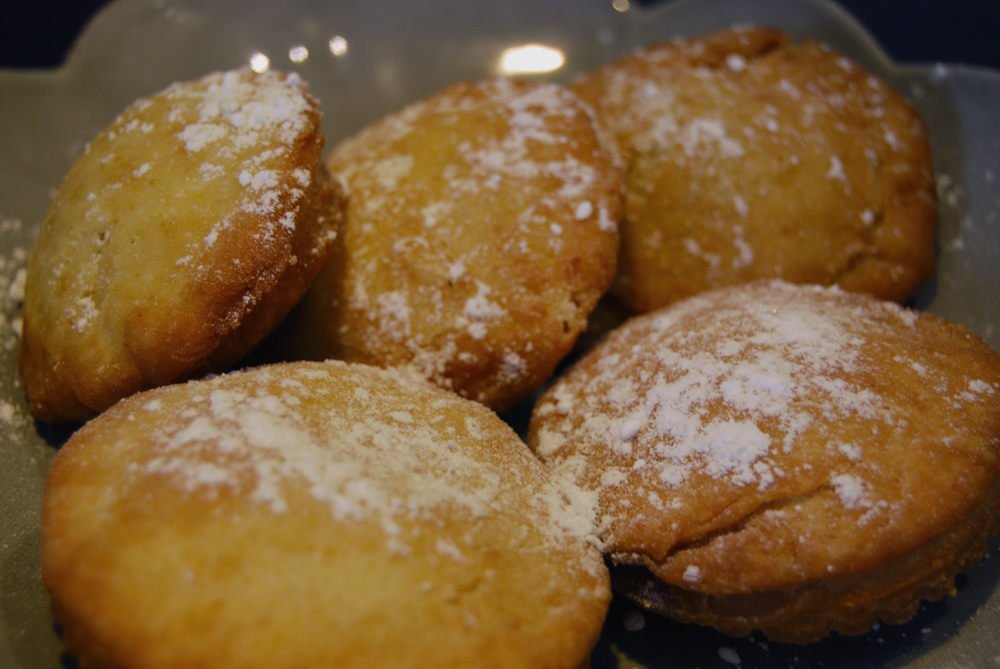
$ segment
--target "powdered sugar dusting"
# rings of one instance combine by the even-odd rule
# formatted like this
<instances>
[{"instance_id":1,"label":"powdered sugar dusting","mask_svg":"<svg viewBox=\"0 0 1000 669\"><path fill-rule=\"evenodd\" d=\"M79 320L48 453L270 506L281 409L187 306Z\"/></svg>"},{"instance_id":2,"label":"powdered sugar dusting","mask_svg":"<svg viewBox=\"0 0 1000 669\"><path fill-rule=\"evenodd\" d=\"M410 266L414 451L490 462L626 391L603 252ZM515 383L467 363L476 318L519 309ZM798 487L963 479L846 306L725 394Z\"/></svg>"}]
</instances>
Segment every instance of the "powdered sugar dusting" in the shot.
<instances>
[{"instance_id":1,"label":"powdered sugar dusting","mask_svg":"<svg viewBox=\"0 0 1000 669\"><path fill-rule=\"evenodd\" d=\"M562 377L537 405L531 432L532 447L558 470L593 491L625 485L640 485L634 475L642 471L645 484L670 496L699 481L714 480L727 486L765 491L795 470L801 436L829 444L824 457L835 457L846 466L866 467L864 444L837 437L840 421L871 421L872 436L902 420L867 377L872 365L866 351L871 332L890 327L913 328L915 315L891 303L835 309L816 308L811 296L834 302L851 300L841 291L773 282L757 284L750 291L703 295L638 319L611 335L598 354L580 364L587 372ZM869 511L860 522L868 522L885 504L870 495L869 484L859 470L847 469L832 475L830 484L845 508ZM947 401L976 403L998 391L993 385L971 379ZM922 378L930 376L928 362L919 363L901 354L889 358L900 369ZM625 336L644 343L624 347ZM599 473L587 473L590 466L599 466Z\"/></svg>"},{"instance_id":2,"label":"powdered sugar dusting","mask_svg":"<svg viewBox=\"0 0 1000 669\"><path fill-rule=\"evenodd\" d=\"M279 515L289 513L293 489L305 491L339 522L377 522L393 550L406 554L409 549L400 526L415 520L432 522L445 508L472 521L507 512L513 498L525 497L531 500L531 521L554 539L590 541L593 507L575 491L547 483L528 450L516 451L517 437L504 426L510 444L492 444L501 421L484 409L465 411L472 403L436 391L422 382L398 373L336 363L307 364L261 368L188 385L183 392L167 390L136 404L144 422L159 414L149 457L132 468L139 475L169 476L184 493L214 496L225 490L239 494ZM461 562L463 547L449 541L437 545L438 553ZM506 479L507 465L522 473Z\"/></svg>"},{"instance_id":3,"label":"powdered sugar dusting","mask_svg":"<svg viewBox=\"0 0 1000 669\"><path fill-rule=\"evenodd\" d=\"M873 415L881 409L881 400L870 391L844 379L844 373L854 369L861 357L860 341L836 318L793 304L786 304L784 297L745 305L728 305L714 313L718 322L738 323L745 340L724 339L713 349L700 349L697 344L713 334L687 330L679 325L704 304L696 299L643 322L653 344L622 352L603 365L585 389L564 389L580 397L572 410L584 413L582 429L610 445L623 440L631 441L655 457L644 466L654 468L658 479L668 487L682 486L694 475L726 479L736 486L768 487L779 474L771 458L774 453L794 448L795 438L821 417ZM538 451L549 458L577 438L562 428L547 429L539 435ZM619 370L637 368L649 370L641 387L626 389ZM558 405L550 401L539 406L541 414L559 414ZM707 410L711 406L725 407L725 411Z\"/></svg>"},{"instance_id":4,"label":"powdered sugar dusting","mask_svg":"<svg viewBox=\"0 0 1000 669\"><path fill-rule=\"evenodd\" d=\"M0 285L0 346L4 351L13 352L17 347L20 340L22 322L20 312L24 299L24 292L27 273L27 264L30 252L28 248L15 242L15 238L21 234L23 227L21 219L0 217Z\"/></svg>"},{"instance_id":5,"label":"powdered sugar dusting","mask_svg":"<svg viewBox=\"0 0 1000 669\"><path fill-rule=\"evenodd\" d=\"M279 208L291 213L297 209L312 178L307 170L297 169L286 175L274 167L289 159L296 144L310 129L317 106L299 75L271 72L256 74L248 70L233 70L207 75L198 81L175 84L161 94L173 108L167 117L178 129L174 134L192 160L203 160L198 170L205 180L233 179L245 189L243 202L233 211L258 216L280 218L282 227L290 230L294 227L295 215L279 216ZM205 247L210 247L219 234L230 227L231 221L227 218L218 222L205 239ZM143 164L143 174L157 169L157 162ZM220 170L219 162L228 166Z\"/></svg>"},{"instance_id":6,"label":"powdered sugar dusting","mask_svg":"<svg viewBox=\"0 0 1000 669\"><path fill-rule=\"evenodd\" d=\"M7 359L11 376L0 396L0 438L11 444L19 444L29 435L34 435L33 419L25 404L22 387L17 372L16 356L21 339L23 322L22 316L28 259L31 251L25 244L25 234L27 230L21 219L6 217L0 214L0 359ZM8 467L14 467L13 463L8 463Z\"/></svg>"},{"instance_id":7,"label":"powdered sugar dusting","mask_svg":"<svg viewBox=\"0 0 1000 669\"><path fill-rule=\"evenodd\" d=\"M235 70L209 75L203 79L205 86L196 110L197 120L184 126L177 134L188 152L195 153L210 147L217 151L230 151L234 147L240 148L258 143L260 134L277 132L280 143L291 143L301 131L303 112L309 108L309 103L303 92L301 79L294 73L285 77L270 73L254 76L248 71ZM167 95L179 98L188 97L179 86L167 90ZM227 140L228 146L214 146L223 140Z\"/></svg>"}]
</instances>

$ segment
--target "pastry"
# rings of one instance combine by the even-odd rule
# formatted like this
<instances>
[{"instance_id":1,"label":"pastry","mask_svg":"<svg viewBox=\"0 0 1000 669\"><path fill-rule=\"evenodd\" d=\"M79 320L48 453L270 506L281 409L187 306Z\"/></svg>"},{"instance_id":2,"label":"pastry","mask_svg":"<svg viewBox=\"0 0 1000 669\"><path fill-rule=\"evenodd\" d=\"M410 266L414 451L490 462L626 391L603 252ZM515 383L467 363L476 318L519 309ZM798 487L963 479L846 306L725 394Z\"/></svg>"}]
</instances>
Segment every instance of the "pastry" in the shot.
<instances>
[{"instance_id":1,"label":"pastry","mask_svg":"<svg viewBox=\"0 0 1000 669\"><path fill-rule=\"evenodd\" d=\"M136 391L227 368L270 332L304 293L329 254L343 208L342 190L319 159L323 142L320 105L299 75L243 70L213 73L195 81L178 83L133 104L96 138L75 162L55 196L29 260L20 366L33 414L48 422L85 420Z\"/></svg>"},{"instance_id":2,"label":"pastry","mask_svg":"<svg viewBox=\"0 0 1000 669\"><path fill-rule=\"evenodd\" d=\"M267 366L158 388L125 399L78 430L56 456L46 481L42 529L43 575L68 650L86 666L147 667L580 667L598 638L610 599L607 568L594 541L592 507L552 478L512 430L486 408L401 371L330 361Z\"/></svg>"},{"instance_id":3,"label":"pastry","mask_svg":"<svg viewBox=\"0 0 1000 669\"><path fill-rule=\"evenodd\" d=\"M582 76L571 88L594 108L606 140L624 174L626 196L616 291L635 312L649 311L702 291L765 277L841 287L895 301L904 301L933 273L936 197L931 155L924 125L915 110L890 86L855 63L813 40L793 45L786 34L769 28L743 26L693 38L652 45Z\"/></svg>"},{"instance_id":4,"label":"pastry","mask_svg":"<svg viewBox=\"0 0 1000 669\"><path fill-rule=\"evenodd\" d=\"M598 500L599 534L612 563L614 587L645 605L678 620L705 624L737 636L758 629L777 641L810 642L833 632L857 634L879 621L900 622L912 617L921 601L954 593L954 576L983 557L986 542L1000 531L1000 355L965 327L870 296L833 287L803 286L775 280L763 280L703 293L630 320L609 335L545 392L534 409L528 444L560 476L566 476Z\"/></svg>"},{"instance_id":5,"label":"pastry","mask_svg":"<svg viewBox=\"0 0 1000 669\"><path fill-rule=\"evenodd\" d=\"M573 346L600 296L609 289L615 270L621 197L620 177L597 138L591 113L571 92L553 83L493 79L475 83L457 83L378 121L335 147L328 160L329 168L347 183L350 193L344 226L332 257L282 334L292 357L331 358L413 370L441 386L502 411L539 387Z\"/></svg>"}]
</instances>

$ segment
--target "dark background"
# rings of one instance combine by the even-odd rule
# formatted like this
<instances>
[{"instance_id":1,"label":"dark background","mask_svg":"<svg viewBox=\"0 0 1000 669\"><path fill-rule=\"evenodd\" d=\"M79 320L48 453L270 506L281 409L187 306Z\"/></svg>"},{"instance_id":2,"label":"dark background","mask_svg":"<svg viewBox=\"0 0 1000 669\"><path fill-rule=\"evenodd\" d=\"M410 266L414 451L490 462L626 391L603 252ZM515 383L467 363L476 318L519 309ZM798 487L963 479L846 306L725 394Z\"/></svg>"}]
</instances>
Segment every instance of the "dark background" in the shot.
<instances>
[{"instance_id":1,"label":"dark background","mask_svg":"<svg viewBox=\"0 0 1000 669\"><path fill-rule=\"evenodd\" d=\"M840 0L840 4L853 14L864 24L893 59L899 62L937 62L980 65L1000 69L1000 0ZM62 62L86 21L109 0L0 0L0 67L49 68L58 67ZM646 4L671 0L632 0Z\"/></svg>"}]
</instances>

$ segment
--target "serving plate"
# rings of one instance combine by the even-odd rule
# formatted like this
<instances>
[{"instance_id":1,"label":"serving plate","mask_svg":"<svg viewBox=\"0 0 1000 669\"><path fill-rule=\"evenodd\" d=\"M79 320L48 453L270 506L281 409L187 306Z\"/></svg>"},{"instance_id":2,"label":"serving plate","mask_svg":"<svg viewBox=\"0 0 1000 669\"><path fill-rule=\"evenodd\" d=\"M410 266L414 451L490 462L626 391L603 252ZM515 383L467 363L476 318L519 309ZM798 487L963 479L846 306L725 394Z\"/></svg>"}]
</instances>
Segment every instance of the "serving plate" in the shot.
<instances>
[{"instance_id":1,"label":"serving plate","mask_svg":"<svg viewBox=\"0 0 1000 669\"><path fill-rule=\"evenodd\" d=\"M45 470L66 432L32 421L16 368L20 304L27 253L54 190L83 146L131 102L177 81L248 64L301 72L323 103L328 147L388 112L461 79L479 79L500 73L500 56L506 48L538 43L559 51L564 65L546 73L522 74L563 82L642 45L682 35L694 35L738 23L768 24L783 29L797 39L817 38L889 81L917 107L929 127L940 196L939 258L936 276L913 296L913 306L966 324L1000 350L1000 115L1000 73L939 63L905 67L892 63L861 25L838 6L824 0L677 0L647 9L621 0L507 0L335 3L312 0L249 2L245 0L118 0L92 21L61 69L52 72L0 71L0 489L0 666L12 669L62 667L59 645L39 576L39 511ZM616 599L592 659L592 667L730 667L734 666L831 667L976 667L1000 665L1000 542L994 541L982 563L959 578L957 597L924 606L909 625L880 627L861 637L833 637L809 646L776 645L758 634L736 640L699 627L675 624Z\"/></svg>"}]
</instances>

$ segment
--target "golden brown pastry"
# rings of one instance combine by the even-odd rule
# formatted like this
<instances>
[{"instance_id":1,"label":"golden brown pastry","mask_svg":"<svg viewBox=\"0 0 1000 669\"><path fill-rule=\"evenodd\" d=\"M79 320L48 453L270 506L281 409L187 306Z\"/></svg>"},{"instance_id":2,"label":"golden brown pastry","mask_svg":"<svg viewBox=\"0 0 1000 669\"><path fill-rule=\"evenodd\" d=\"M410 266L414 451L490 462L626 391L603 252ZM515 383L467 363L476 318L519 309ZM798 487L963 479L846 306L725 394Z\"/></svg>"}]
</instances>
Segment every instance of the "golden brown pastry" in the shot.
<instances>
[{"instance_id":1,"label":"golden brown pastry","mask_svg":"<svg viewBox=\"0 0 1000 669\"><path fill-rule=\"evenodd\" d=\"M607 569L593 540L593 509L556 483L513 431L488 409L402 372L333 361L280 364L156 389L130 397L82 427L58 453L47 477L43 517L43 573L68 650L89 666L142 667L577 667L584 663L599 634L610 598Z\"/></svg>"},{"instance_id":2,"label":"golden brown pastry","mask_svg":"<svg viewBox=\"0 0 1000 669\"><path fill-rule=\"evenodd\" d=\"M82 421L136 391L227 367L263 338L299 299L327 258L342 211L342 191L319 160L323 141L320 106L299 76L238 70L211 74L195 81L179 83L133 104L93 141L69 171L48 212L29 262L20 366L34 415L47 421Z\"/></svg>"},{"instance_id":3,"label":"golden brown pastry","mask_svg":"<svg viewBox=\"0 0 1000 669\"><path fill-rule=\"evenodd\" d=\"M846 58L813 41L791 44L787 35L767 28L741 27L690 39L652 45L582 77L571 87L594 108L608 142L625 174L626 198L616 290L635 311L648 311L701 291L761 278L778 278L797 283L831 284L901 302L933 272L936 205L931 156L924 126L914 109L885 83Z\"/></svg>"},{"instance_id":4,"label":"golden brown pastry","mask_svg":"<svg viewBox=\"0 0 1000 669\"><path fill-rule=\"evenodd\" d=\"M964 327L855 292L764 280L705 293L626 322L551 386L535 406L528 443L557 475L568 476L598 501L599 534L612 561L623 566L612 573L615 586L647 606L679 620L713 626L734 636L758 629L777 641L808 642L832 632L863 633L879 620L898 623L914 615L921 600L954 594L954 576L981 558L987 542L1000 528L1000 355Z\"/></svg>"},{"instance_id":5,"label":"golden brown pastry","mask_svg":"<svg viewBox=\"0 0 1000 669\"><path fill-rule=\"evenodd\" d=\"M327 164L349 186L350 198L343 231L330 262L302 303L285 335L291 355L315 359L335 358L387 367L408 367L444 387L497 409L508 407L538 388L572 347L600 296L608 289L614 276L621 197L621 179L598 141L590 111L567 89L550 83L490 79L476 83L458 83L378 121L335 148Z\"/></svg>"}]
</instances>

